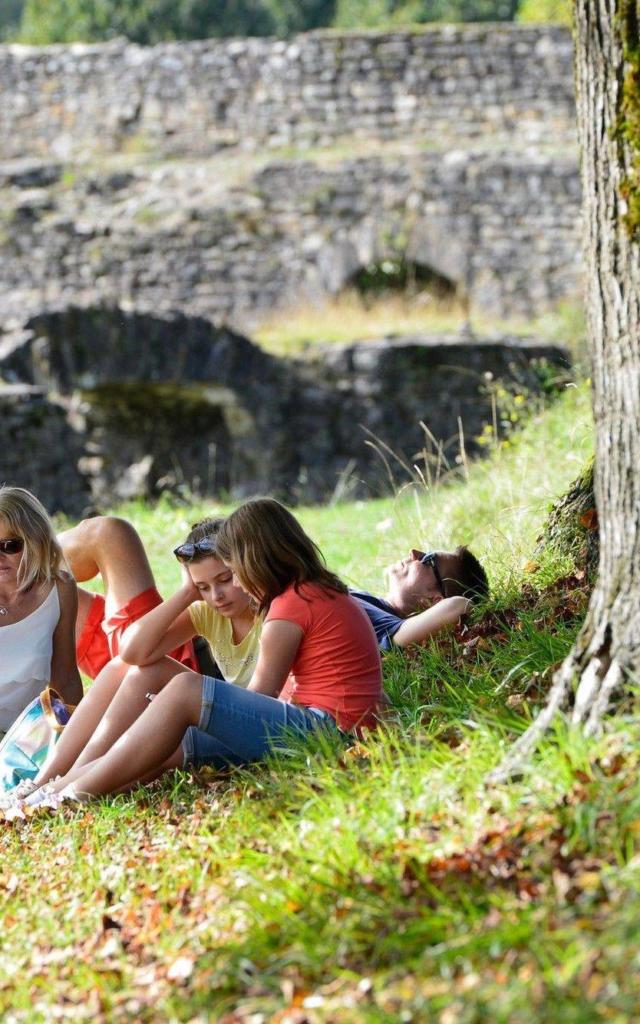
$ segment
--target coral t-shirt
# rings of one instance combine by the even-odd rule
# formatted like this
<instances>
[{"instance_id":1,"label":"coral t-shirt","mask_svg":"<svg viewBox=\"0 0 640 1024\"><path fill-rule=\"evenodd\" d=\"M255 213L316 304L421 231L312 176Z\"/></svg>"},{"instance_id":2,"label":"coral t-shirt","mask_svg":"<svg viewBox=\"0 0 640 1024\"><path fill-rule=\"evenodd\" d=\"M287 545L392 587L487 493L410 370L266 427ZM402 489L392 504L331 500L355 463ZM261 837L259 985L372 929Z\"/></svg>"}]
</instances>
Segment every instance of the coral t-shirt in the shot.
<instances>
[{"instance_id":1,"label":"coral t-shirt","mask_svg":"<svg viewBox=\"0 0 640 1024\"><path fill-rule=\"evenodd\" d=\"M334 717L339 727L346 730L361 726L374 726L382 691L381 661L375 634L367 615L352 596L309 583L302 583L296 591L292 585L272 601L265 621L284 620L297 624L304 632L287 681L281 695L281 699L306 706L312 706L326 711Z\"/></svg>"}]
</instances>

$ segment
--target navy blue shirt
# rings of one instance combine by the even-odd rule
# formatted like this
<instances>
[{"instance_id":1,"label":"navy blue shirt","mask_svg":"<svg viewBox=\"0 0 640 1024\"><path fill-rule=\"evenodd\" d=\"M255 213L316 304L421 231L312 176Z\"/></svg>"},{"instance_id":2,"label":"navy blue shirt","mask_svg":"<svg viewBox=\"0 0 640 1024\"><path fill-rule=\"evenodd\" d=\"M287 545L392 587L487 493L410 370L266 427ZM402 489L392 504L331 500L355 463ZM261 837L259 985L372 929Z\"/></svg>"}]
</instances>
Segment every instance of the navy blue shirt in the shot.
<instances>
[{"instance_id":1,"label":"navy blue shirt","mask_svg":"<svg viewBox=\"0 0 640 1024\"><path fill-rule=\"evenodd\" d=\"M367 614L374 629L380 649L386 652L394 648L393 637L405 620L397 614L389 603L382 599L363 591L354 590L350 588L349 592L358 602Z\"/></svg>"}]
</instances>

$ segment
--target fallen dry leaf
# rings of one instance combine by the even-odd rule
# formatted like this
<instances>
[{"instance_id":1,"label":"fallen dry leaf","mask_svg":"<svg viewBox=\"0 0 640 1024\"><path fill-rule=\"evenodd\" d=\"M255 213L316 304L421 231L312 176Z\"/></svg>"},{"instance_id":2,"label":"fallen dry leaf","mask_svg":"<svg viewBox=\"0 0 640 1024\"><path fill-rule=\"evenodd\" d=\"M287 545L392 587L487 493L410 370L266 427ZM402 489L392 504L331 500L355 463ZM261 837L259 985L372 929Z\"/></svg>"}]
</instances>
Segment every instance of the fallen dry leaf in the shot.
<instances>
[{"instance_id":1,"label":"fallen dry leaf","mask_svg":"<svg viewBox=\"0 0 640 1024\"><path fill-rule=\"evenodd\" d=\"M588 530L594 530L598 528L598 517L597 510L593 508L582 514L579 520L581 525Z\"/></svg>"},{"instance_id":2,"label":"fallen dry leaf","mask_svg":"<svg viewBox=\"0 0 640 1024\"><path fill-rule=\"evenodd\" d=\"M184 982L190 977L193 971L195 962L192 958L185 956L181 956L174 961L167 970L167 979L176 982Z\"/></svg>"}]
</instances>

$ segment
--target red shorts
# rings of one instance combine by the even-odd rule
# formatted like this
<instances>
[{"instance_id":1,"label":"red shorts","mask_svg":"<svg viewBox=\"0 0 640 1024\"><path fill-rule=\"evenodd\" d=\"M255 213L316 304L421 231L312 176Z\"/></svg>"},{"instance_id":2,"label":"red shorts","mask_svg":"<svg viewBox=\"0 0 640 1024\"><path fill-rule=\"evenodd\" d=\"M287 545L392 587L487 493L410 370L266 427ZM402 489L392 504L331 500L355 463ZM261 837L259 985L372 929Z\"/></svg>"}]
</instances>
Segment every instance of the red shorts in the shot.
<instances>
[{"instance_id":1,"label":"red shorts","mask_svg":"<svg viewBox=\"0 0 640 1024\"><path fill-rule=\"evenodd\" d=\"M85 675L94 678L109 660L118 654L120 639L127 627L163 601L156 588L151 588L135 596L109 618L105 620L105 598L99 594L94 595L82 632L76 643L76 654L78 666ZM192 641L188 641L169 655L192 670L199 671Z\"/></svg>"}]
</instances>

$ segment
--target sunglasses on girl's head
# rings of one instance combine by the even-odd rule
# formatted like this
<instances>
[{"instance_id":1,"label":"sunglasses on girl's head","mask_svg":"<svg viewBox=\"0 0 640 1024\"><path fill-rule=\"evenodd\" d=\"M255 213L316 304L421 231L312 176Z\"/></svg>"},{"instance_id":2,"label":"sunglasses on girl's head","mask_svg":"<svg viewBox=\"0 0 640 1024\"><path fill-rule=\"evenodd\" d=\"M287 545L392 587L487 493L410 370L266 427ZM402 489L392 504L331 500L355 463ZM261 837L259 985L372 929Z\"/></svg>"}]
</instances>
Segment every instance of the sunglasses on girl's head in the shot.
<instances>
[{"instance_id":1,"label":"sunglasses on girl's head","mask_svg":"<svg viewBox=\"0 0 640 1024\"><path fill-rule=\"evenodd\" d=\"M185 542L174 549L173 553L179 561L184 563L189 562L199 555L210 555L215 553L216 547L215 539L206 537L201 540L193 542Z\"/></svg>"},{"instance_id":2,"label":"sunglasses on girl's head","mask_svg":"<svg viewBox=\"0 0 640 1024\"><path fill-rule=\"evenodd\" d=\"M420 564L427 565L431 567L433 571L437 585L443 597L446 596L443 582L437 563L437 556L435 552L428 552L421 555L419 559Z\"/></svg>"},{"instance_id":3,"label":"sunglasses on girl's head","mask_svg":"<svg viewBox=\"0 0 640 1024\"><path fill-rule=\"evenodd\" d=\"M20 538L10 538L12 539L0 540L0 553L11 555L19 553L24 549L24 540Z\"/></svg>"}]
</instances>

